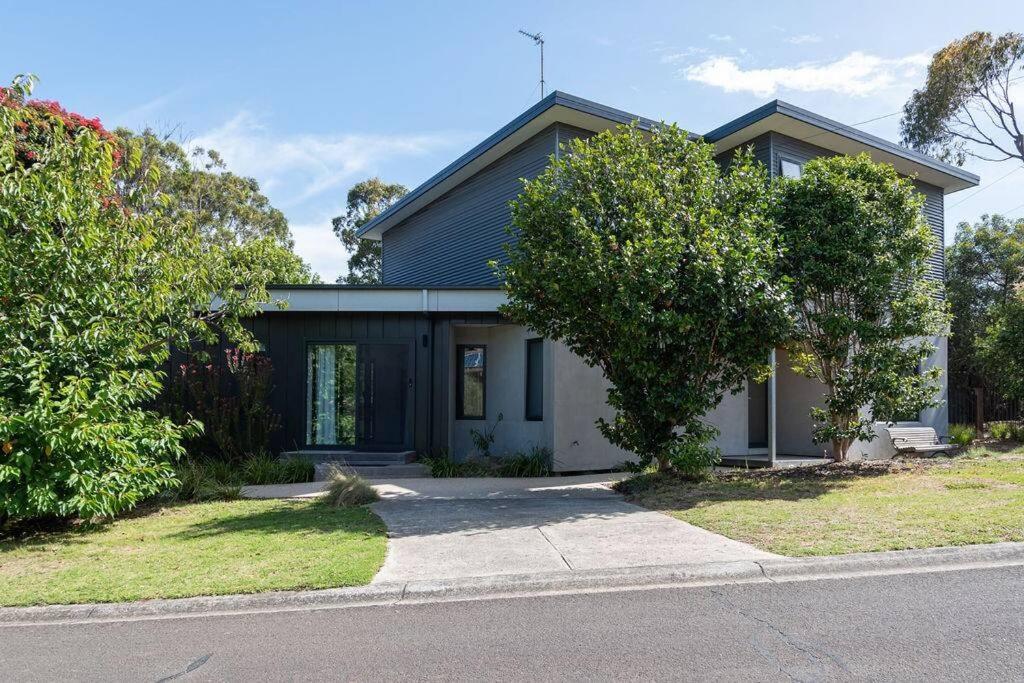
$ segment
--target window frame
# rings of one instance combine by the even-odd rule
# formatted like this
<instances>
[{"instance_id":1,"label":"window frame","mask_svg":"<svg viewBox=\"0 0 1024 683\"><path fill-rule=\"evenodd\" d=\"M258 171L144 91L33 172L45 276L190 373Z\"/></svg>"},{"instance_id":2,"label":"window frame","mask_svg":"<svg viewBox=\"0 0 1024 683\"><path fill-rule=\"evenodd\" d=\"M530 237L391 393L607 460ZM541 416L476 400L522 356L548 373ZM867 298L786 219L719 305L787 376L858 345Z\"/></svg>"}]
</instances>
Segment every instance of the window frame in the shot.
<instances>
[{"instance_id":1,"label":"window frame","mask_svg":"<svg viewBox=\"0 0 1024 683\"><path fill-rule=\"evenodd\" d=\"M303 357L304 375L303 405L304 409L303 422L303 448L311 450L337 450L354 449L358 446L360 423L359 404L361 391L359 373L359 350L360 342L355 339L345 338L341 339L329 338L322 339L306 339ZM355 351L355 371L356 375L353 389L355 394L353 408L354 425L352 443L323 444L312 443L309 436L311 412L313 408L311 401L309 379L310 368L309 364L311 351L317 346L351 346Z\"/></svg>"},{"instance_id":2,"label":"window frame","mask_svg":"<svg viewBox=\"0 0 1024 683\"><path fill-rule=\"evenodd\" d=\"M779 177L798 179L802 177L805 162L800 160L795 157L787 155L783 155L779 154L779 164L778 173ZM795 176L786 176L783 170L783 164L788 163L795 165L799 170L799 175Z\"/></svg>"},{"instance_id":3,"label":"window frame","mask_svg":"<svg viewBox=\"0 0 1024 683\"><path fill-rule=\"evenodd\" d=\"M544 385L543 372L543 337L525 339L525 359L524 366L525 370L524 383L524 421L539 422L544 420L543 389ZM540 389L541 393L540 408L540 413L531 415L529 408L530 406L530 379L531 375L530 370L530 351L533 344L539 345L541 356L541 381Z\"/></svg>"},{"instance_id":4,"label":"window frame","mask_svg":"<svg viewBox=\"0 0 1024 683\"><path fill-rule=\"evenodd\" d=\"M487 410L487 345L474 343L456 344L457 373L456 380L456 420L486 420ZM465 369L464 361L466 349L477 349L481 349L482 365L482 411L480 415L468 415L464 413L465 383Z\"/></svg>"}]
</instances>

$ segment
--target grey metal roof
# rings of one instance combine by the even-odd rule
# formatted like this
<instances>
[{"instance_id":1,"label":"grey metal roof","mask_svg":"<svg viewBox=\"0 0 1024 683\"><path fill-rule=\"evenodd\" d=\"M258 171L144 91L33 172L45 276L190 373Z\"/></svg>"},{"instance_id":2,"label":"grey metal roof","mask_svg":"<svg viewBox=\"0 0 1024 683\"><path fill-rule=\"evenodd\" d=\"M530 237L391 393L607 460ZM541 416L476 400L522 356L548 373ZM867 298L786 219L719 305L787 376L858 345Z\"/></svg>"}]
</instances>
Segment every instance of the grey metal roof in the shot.
<instances>
[{"instance_id":1,"label":"grey metal roof","mask_svg":"<svg viewBox=\"0 0 1024 683\"><path fill-rule=\"evenodd\" d=\"M403 197L375 218L361 227L357 234L361 236L378 227L386 229L397 214L414 204L427 193L545 112L557 106L604 119L616 124L628 124L634 122L642 129L648 130L657 125L656 121L557 90L544 98ZM780 100L774 100L705 134L703 138L710 142L718 141L775 114L780 114L931 169L957 179L963 183L978 185L980 177L958 167L946 163Z\"/></svg>"},{"instance_id":2,"label":"grey metal roof","mask_svg":"<svg viewBox=\"0 0 1024 683\"><path fill-rule=\"evenodd\" d=\"M780 114L844 137L951 176L973 185L980 183L979 176L956 166L942 162L932 157L814 113L781 100L774 100L705 134L703 139L714 143L775 114Z\"/></svg>"}]
</instances>

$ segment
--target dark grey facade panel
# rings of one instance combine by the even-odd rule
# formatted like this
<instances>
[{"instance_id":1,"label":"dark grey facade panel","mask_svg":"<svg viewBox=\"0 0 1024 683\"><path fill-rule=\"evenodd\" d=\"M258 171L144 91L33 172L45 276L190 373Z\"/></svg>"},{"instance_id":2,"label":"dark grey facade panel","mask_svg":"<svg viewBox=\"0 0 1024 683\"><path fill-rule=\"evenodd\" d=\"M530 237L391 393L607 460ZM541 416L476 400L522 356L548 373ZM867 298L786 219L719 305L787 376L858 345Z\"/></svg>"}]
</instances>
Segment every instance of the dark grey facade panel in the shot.
<instances>
[{"instance_id":1,"label":"dark grey facade panel","mask_svg":"<svg viewBox=\"0 0 1024 683\"><path fill-rule=\"evenodd\" d=\"M559 146L566 145L575 139L581 138L585 139L591 137L596 134L592 131L583 129L559 122L556 126L557 141Z\"/></svg>"},{"instance_id":2,"label":"dark grey facade panel","mask_svg":"<svg viewBox=\"0 0 1024 683\"><path fill-rule=\"evenodd\" d=\"M315 342L343 342L364 343L383 342L405 344L412 354L409 372L414 387L407 399L406 410L413 413L407 442L416 450L427 450L430 445L432 409L432 358L433 336L430 318L420 313L405 313L269 312L246 321L246 326L260 343L273 365L273 386L269 399L270 408L281 416L281 428L271 436L271 448L274 453L301 449L305 446L306 414L307 346ZM215 353L215 362L224 363L223 343Z\"/></svg>"},{"instance_id":3,"label":"dark grey facade panel","mask_svg":"<svg viewBox=\"0 0 1024 683\"><path fill-rule=\"evenodd\" d=\"M765 133L744 144L730 149L717 155L716 160L723 169L727 169L736 152L740 148L753 147L754 156L756 160L761 162L767 168L771 168L771 133Z\"/></svg>"},{"instance_id":4,"label":"dark grey facade panel","mask_svg":"<svg viewBox=\"0 0 1024 683\"><path fill-rule=\"evenodd\" d=\"M505 261L502 245L508 241L506 230L510 215L509 202L518 196L522 188L521 179L536 177L548 164L549 157L556 151L557 131L554 124L385 233L382 239L383 259L382 276L385 285L494 285L498 282L488 264L489 260Z\"/></svg>"}]
</instances>

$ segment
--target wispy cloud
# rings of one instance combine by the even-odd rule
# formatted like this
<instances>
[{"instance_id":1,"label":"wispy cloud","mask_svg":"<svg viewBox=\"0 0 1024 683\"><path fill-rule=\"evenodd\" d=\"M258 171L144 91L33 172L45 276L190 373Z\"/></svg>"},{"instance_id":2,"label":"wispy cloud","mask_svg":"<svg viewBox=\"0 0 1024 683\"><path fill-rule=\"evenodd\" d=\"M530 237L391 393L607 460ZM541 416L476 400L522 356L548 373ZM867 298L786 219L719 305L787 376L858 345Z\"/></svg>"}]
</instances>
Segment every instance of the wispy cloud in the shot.
<instances>
[{"instance_id":1,"label":"wispy cloud","mask_svg":"<svg viewBox=\"0 0 1024 683\"><path fill-rule=\"evenodd\" d=\"M194 138L191 143L193 147L213 148L219 151L232 171L256 178L267 191L288 187L293 193L277 205L285 207L300 203L375 167L379 163L401 157L421 156L457 144L464 144L468 138L465 133L443 132L385 135L381 134L273 134L253 113L242 111L223 124Z\"/></svg>"},{"instance_id":2,"label":"wispy cloud","mask_svg":"<svg viewBox=\"0 0 1024 683\"><path fill-rule=\"evenodd\" d=\"M660 62L664 64L677 64L683 62L688 61L697 56L707 54L707 50L703 48L692 46L679 50L673 50L666 48L661 48L654 50L659 56Z\"/></svg>"},{"instance_id":3,"label":"wispy cloud","mask_svg":"<svg viewBox=\"0 0 1024 683\"><path fill-rule=\"evenodd\" d=\"M799 34L801 35L796 35L785 38L785 42L795 45L818 43L822 41L822 37L815 34Z\"/></svg>"},{"instance_id":4,"label":"wispy cloud","mask_svg":"<svg viewBox=\"0 0 1024 683\"><path fill-rule=\"evenodd\" d=\"M886 58L861 52L854 52L838 60L824 63L806 63L785 67L744 69L735 57L715 56L683 69L681 73L688 80L719 88L727 92L747 92L764 97L785 90L804 92L830 92L854 96L867 96L898 86L902 86L919 76L931 58L928 54L922 53L896 58Z\"/></svg>"},{"instance_id":5,"label":"wispy cloud","mask_svg":"<svg viewBox=\"0 0 1024 683\"><path fill-rule=\"evenodd\" d=\"M147 101L114 115L110 121L116 125L142 127L151 123L150 118L184 93L186 89L181 87L154 97Z\"/></svg>"},{"instance_id":6,"label":"wispy cloud","mask_svg":"<svg viewBox=\"0 0 1024 683\"><path fill-rule=\"evenodd\" d=\"M707 36L711 40L719 42L733 42L733 37L728 34L722 34L712 33Z\"/></svg>"}]
</instances>

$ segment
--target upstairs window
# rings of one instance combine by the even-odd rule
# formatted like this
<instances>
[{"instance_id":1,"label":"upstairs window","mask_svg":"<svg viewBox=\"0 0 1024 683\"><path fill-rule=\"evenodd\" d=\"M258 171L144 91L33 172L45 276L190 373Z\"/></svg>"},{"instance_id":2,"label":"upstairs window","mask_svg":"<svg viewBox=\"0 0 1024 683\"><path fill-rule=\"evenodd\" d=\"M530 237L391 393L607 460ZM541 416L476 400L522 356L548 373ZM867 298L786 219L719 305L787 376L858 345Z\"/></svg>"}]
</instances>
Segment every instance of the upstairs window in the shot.
<instances>
[{"instance_id":1,"label":"upstairs window","mask_svg":"<svg viewBox=\"0 0 1024 683\"><path fill-rule=\"evenodd\" d=\"M457 345L457 360L456 415L457 419L485 419L486 375L486 347L482 345Z\"/></svg>"},{"instance_id":2,"label":"upstairs window","mask_svg":"<svg viewBox=\"0 0 1024 683\"><path fill-rule=\"evenodd\" d=\"M783 158L780 161L780 173L782 177L791 178L800 178L802 175L803 164L791 159Z\"/></svg>"}]
</instances>

